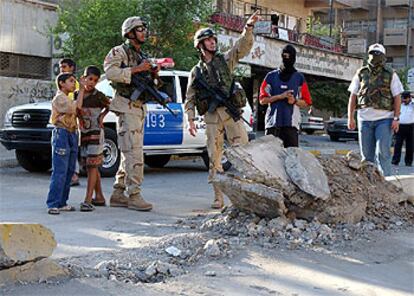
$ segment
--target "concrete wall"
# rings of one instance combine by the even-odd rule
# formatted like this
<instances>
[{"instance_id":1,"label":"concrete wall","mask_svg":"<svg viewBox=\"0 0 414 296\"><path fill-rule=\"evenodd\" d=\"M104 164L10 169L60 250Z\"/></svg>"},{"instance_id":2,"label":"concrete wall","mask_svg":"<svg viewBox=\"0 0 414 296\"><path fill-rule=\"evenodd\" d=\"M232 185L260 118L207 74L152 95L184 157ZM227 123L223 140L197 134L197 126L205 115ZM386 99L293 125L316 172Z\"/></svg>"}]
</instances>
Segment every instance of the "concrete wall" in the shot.
<instances>
[{"instance_id":1,"label":"concrete wall","mask_svg":"<svg viewBox=\"0 0 414 296\"><path fill-rule=\"evenodd\" d=\"M55 23L57 19L56 9L56 5L42 3L38 1L0 0L0 51L6 52L45 57L51 57L51 47L50 38L48 34L48 26Z\"/></svg>"},{"instance_id":2,"label":"concrete wall","mask_svg":"<svg viewBox=\"0 0 414 296\"><path fill-rule=\"evenodd\" d=\"M17 78L9 77L0 77L0 118L1 122L0 126L3 126L4 118L5 114L9 108L19 105L27 103L31 103L39 101L51 100L55 92L54 86L52 82L32 79Z\"/></svg>"}]
</instances>

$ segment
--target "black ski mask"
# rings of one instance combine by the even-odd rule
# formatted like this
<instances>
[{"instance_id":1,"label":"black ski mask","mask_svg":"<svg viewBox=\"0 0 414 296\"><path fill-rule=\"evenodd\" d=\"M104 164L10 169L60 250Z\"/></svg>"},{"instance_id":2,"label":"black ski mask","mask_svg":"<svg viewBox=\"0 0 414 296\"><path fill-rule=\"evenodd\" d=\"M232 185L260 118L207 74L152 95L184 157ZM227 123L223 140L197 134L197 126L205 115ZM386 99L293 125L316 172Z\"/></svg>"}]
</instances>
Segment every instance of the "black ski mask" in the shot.
<instances>
[{"instance_id":1,"label":"black ski mask","mask_svg":"<svg viewBox=\"0 0 414 296\"><path fill-rule=\"evenodd\" d=\"M283 48L282 53L282 61L283 63L281 67L280 78L283 82L285 82L289 81L292 75L297 71L294 66L296 59L296 51L294 47L292 45L288 44Z\"/></svg>"}]
</instances>

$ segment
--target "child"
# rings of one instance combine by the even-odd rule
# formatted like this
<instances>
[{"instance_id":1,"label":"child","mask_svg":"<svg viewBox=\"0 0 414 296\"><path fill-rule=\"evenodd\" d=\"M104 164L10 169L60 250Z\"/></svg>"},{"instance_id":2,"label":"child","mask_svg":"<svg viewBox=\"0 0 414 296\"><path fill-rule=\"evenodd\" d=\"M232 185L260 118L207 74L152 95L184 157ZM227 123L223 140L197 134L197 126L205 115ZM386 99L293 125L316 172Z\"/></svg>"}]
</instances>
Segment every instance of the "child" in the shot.
<instances>
[{"instance_id":1,"label":"child","mask_svg":"<svg viewBox=\"0 0 414 296\"><path fill-rule=\"evenodd\" d=\"M75 92L75 100L83 99L83 104L78 113L79 121L79 125L81 136L81 164L86 166L88 178L86 195L85 200L80 206L80 211L94 211L93 205L98 206L105 206L105 201L102 190L99 168L101 166L103 158L103 143L104 139L103 120L104 116L109 112L109 108L110 100L101 92L94 88L99 80L101 74L99 69L95 66L88 66L85 70L84 75L86 82L84 95L80 92ZM94 190L95 192L95 199L92 199Z\"/></svg>"},{"instance_id":2,"label":"child","mask_svg":"<svg viewBox=\"0 0 414 296\"><path fill-rule=\"evenodd\" d=\"M76 86L76 81L75 76L71 73L62 73L57 76L56 81L58 90L52 101L52 110L50 122L55 126L52 132L52 172L50 186L47 201L48 213L52 215L60 214L61 211L75 211L74 207L66 204L69 196L71 178L75 170L78 148L77 123L76 114L83 104L82 95L78 101L71 100L68 96L69 93L74 91ZM83 93L84 78L81 78L80 85L80 93Z\"/></svg>"}]
</instances>

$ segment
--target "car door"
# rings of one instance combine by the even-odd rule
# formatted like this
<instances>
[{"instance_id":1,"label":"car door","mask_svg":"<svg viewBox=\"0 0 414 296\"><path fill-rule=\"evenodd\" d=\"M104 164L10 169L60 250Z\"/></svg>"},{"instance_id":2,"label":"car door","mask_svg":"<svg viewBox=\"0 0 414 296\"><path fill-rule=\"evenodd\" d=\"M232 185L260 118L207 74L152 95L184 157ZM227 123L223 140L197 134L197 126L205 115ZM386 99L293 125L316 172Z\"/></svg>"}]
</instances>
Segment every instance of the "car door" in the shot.
<instances>
[{"instance_id":1,"label":"car door","mask_svg":"<svg viewBox=\"0 0 414 296\"><path fill-rule=\"evenodd\" d=\"M173 101L167 104L177 116L172 115L168 110L159 104L153 101L147 103L147 111L144 128L144 146L155 146L178 145L182 143L183 139L183 131L182 127L183 123L183 114L181 104L177 102L176 88L175 81L175 77L172 73L161 76L161 79L163 83L159 91L167 95Z\"/></svg>"}]
</instances>

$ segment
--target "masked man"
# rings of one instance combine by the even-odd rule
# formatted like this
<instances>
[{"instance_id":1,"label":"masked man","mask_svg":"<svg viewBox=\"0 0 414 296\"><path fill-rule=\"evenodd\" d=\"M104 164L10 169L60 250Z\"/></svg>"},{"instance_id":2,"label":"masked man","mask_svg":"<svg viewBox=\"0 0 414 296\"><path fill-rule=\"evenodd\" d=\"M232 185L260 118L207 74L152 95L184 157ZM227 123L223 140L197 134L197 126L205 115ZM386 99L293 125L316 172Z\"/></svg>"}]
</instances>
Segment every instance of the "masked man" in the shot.
<instances>
[{"instance_id":1,"label":"masked man","mask_svg":"<svg viewBox=\"0 0 414 296\"><path fill-rule=\"evenodd\" d=\"M357 71L348 89L351 93L349 98L348 107L348 128L352 130L356 128L356 123L354 117L355 109L358 109L357 117L358 123L360 151L361 151L362 161L368 161L377 164L380 171L385 177L391 175L391 155L390 151L392 136L392 132L398 132L401 101L400 95L403 91L403 86L397 74L390 68L386 66L386 52L384 47L380 44L374 44L369 47L368 54L368 64Z\"/></svg>"},{"instance_id":2,"label":"masked man","mask_svg":"<svg viewBox=\"0 0 414 296\"><path fill-rule=\"evenodd\" d=\"M261 86L259 98L260 104L268 106L265 118L265 135L271 134L281 139L285 148L290 147L298 147L299 143L298 135L301 116L299 108L303 108L311 105L312 101L308 86L303 74L297 71L294 66L296 59L296 50L292 45L288 44L283 48L281 57L283 63L279 69L269 72L266 76Z\"/></svg>"}]
</instances>

